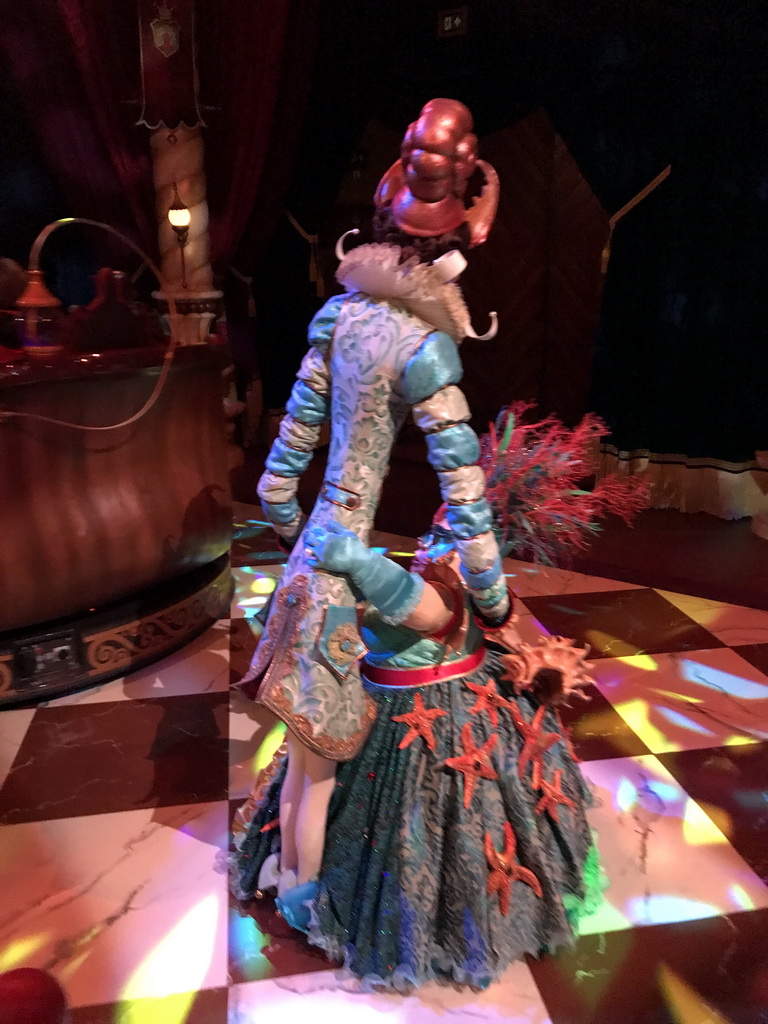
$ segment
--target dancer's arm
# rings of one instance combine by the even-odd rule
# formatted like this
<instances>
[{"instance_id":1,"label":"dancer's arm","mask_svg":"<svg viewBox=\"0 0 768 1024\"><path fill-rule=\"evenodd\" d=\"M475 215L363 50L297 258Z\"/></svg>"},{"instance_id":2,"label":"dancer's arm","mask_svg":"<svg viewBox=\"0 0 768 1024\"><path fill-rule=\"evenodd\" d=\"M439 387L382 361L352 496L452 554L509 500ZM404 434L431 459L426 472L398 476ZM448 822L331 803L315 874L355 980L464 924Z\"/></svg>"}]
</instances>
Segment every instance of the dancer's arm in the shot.
<instances>
[{"instance_id":1,"label":"dancer's arm","mask_svg":"<svg viewBox=\"0 0 768 1024\"><path fill-rule=\"evenodd\" d=\"M301 365L287 407L287 412L281 423L278 437L273 444L257 489L264 513L276 532L289 548L298 537L305 522L296 497L299 479L311 461L323 425L330 417L330 377L327 359L328 350L338 316L346 296L342 295L329 300L311 322L309 329L310 348Z\"/></svg>"},{"instance_id":2,"label":"dancer's arm","mask_svg":"<svg viewBox=\"0 0 768 1024\"><path fill-rule=\"evenodd\" d=\"M463 375L457 345L449 335L436 330L426 338L405 366L402 382L404 395L411 404L415 421L425 434L429 461L438 474L442 496L446 506L445 517L454 535L461 562L461 571L474 602L485 619L491 622L502 621L508 613L510 605L497 542L492 530L493 516L485 495L485 475L478 463L481 450L477 436L468 423L470 412L465 398L458 385Z\"/></svg>"},{"instance_id":3,"label":"dancer's arm","mask_svg":"<svg viewBox=\"0 0 768 1024\"><path fill-rule=\"evenodd\" d=\"M427 634L439 631L451 618L453 611L445 602L444 591L424 582L422 577L408 571L378 552L370 550L355 534L334 523L330 523L325 527L314 527L305 534L304 541L312 564L317 568L347 576L363 597L378 609L386 621L395 624L403 624L419 632Z\"/></svg>"}]
</instances>

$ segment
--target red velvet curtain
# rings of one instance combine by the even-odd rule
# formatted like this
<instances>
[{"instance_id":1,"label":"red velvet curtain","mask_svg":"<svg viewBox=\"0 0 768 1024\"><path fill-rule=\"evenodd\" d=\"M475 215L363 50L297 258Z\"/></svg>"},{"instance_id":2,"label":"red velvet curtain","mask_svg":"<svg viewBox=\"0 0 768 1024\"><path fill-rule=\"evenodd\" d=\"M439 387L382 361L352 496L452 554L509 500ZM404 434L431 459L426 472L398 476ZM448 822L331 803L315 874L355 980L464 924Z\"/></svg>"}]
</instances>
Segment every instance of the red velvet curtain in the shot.
<instances>
[{"instance_id":1,"label":"red velvet curtain","mask_svg":"<svg viewBox=\"0 0 768 1024\"><path fill-rule=\"evenodd\" d=\"M140 112L140 67L137 7L132 1L106 4L101 0L25 0L0 6L0 41L45 159L61 187L72 214L103 220L124 230L151 252L156 251L156 227L148 130L135 124ZM225 271L243 242L250 257L264 246L273 233L290 176L311 79L319 0L196 0L197 44L201 104L208 126L205 130L213 267Z\"/></svg>"},{"instance_id":2,"label":"red velvet curtain","mask_svg":"<svg viewBox=\"0 0 768 1024\"><path fill-rule=\"evenodd\" d=\"M138 115L139 82L136 13L133 4L104 4L103 0L26 0L0 5L0 43L17 85L19 96L34 127L44 157L58 182L73 214L102 220L119 227L153 252L157 243L148 134L133 125Z\"/></svg>"},{"instance_id":3,"label":"red velvet curtain","mask_svg":"<svg viewBox=\"0 0 768 1024\"><path fill-rule=\"evenodd\" d=\"M264 249L275 229L290 180L312 76L320 0L224 0L222 4L198 2L197 19L198 56L202 99L213 107L205 115L209 126L205 132L212 261L215 268L225 270L240 252L247 267Z\"/></svg>"}]
</instances>

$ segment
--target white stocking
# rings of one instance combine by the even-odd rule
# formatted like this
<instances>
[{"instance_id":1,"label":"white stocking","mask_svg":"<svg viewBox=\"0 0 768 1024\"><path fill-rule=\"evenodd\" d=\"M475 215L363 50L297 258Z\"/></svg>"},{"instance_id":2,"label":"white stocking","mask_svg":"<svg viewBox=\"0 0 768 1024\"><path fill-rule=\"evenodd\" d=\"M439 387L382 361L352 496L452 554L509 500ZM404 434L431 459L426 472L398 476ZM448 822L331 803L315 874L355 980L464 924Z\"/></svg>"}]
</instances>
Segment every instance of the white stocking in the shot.
<instances>
[{"instance_id":1,"label":"white stocking","mask_svg":"<svg viewBox=\"0 0 768 1024\"><path fill-rule=\"evenodd\" d=\"M298 885L319 877L323 855L329 802L334 789L337 763L321 756L305 748L303 752L304 782L296 820L295 843L298 854Z\"/></svg>"},{"instance_id":2,"label":"white stocking","mask_svg":"<svg viewBox=\"0 0 768 1024\"><path fill-rule=\"evenodd\" d=\"M296 819L304 785L304 757L307 748L289 733L287 738L288 746L288 766L280 794L280 807L279 812L281 839L280 870L298 870L298 855L296 839Z\"/></svg>"}]
</instances>

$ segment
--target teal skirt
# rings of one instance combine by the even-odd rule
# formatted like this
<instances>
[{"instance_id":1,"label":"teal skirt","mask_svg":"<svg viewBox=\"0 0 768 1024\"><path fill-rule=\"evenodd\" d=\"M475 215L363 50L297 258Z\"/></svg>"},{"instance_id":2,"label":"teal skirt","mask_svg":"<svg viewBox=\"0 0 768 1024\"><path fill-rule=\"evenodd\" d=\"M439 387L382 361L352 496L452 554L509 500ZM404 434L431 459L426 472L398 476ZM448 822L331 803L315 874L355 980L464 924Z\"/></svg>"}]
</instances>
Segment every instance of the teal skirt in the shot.
<instances>
[{"instance_id":1,"label":"teal skirt","mask_svg":"<svg viewBox=\"0 0 768 1024\"><path fill-rule=\"evenodd\" d=\"M556 713L526 695L517 697L503 680L498 656L490 652L483 667L467 677L416 687L368 687L379 708L376 723L359 757L340 765L330 809L319 894L314 904L309 939L371 986L390 986L402 991L439 977L482 989L524 954L540 955L572 940L578 918L599 904L603 885L593 839L585 814L592 800ZM234 858L233 889L241 899L254 895L263 859L279 847L279 828L260 831L277 817L283 767L265 795ZM476 690L492 681L502 701L484 700Z\"/></svg>"}]
</instances>

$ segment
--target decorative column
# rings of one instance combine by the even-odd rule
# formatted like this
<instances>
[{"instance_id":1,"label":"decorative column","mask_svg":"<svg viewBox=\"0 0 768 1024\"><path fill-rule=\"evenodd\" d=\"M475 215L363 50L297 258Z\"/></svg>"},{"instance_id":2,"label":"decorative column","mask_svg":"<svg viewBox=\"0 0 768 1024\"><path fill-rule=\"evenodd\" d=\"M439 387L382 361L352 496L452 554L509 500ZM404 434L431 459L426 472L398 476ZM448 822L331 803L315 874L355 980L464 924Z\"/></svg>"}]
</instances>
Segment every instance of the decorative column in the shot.
<instances>
[{"instance_id":1,"label":"decorative column","mask_svg":"<svg viewBox=\"0 0 768 1024\"><path fill-rule=\"evenodd\" d=\"M165 290L154 294L162 302L170 290L182 317L180 344L204 343L219 309L222 293L214 289L209 254L208 222L202 129L205 125L199 110L195 61L194 0L174 0L173 6L153 0L139 0L143 110L138 123L150 128L161 268L166 283ZM189 212L189 228L175 231L168 219L173 203L184 206Z\"/></svg>"},{"instance_id":2,"label":"decorative column","mask_svg":"<svg viewBox=\"0 0 768 1024\"><path fill-rule=\"evenodd\" d=\"M171 131L164 127L154 129L151 138L159 245L162 273L175 298L180 313L184 314L181 344L192 344L205 341L220 306L221 292L213 289L213 277L209 254L208 211L204 165L204 148L201 127L188 128L181 126ZM183 244L168 220L168 212L177 197L189 211L189 227ZM156 297L162 301L165 297L165 292L157 292Z\"/></svg>"}]
</instances>

